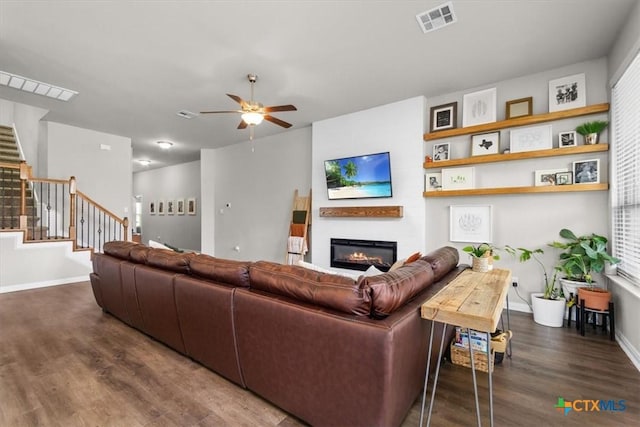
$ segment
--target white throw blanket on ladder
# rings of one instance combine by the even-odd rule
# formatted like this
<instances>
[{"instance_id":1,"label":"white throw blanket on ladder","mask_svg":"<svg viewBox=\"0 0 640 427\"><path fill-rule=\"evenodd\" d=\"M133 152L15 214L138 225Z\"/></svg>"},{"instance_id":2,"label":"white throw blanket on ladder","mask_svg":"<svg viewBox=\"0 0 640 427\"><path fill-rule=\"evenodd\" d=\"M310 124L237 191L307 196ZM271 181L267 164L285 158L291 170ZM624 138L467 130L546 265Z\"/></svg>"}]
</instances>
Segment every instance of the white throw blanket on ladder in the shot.
<instances>
[{"instance_id":1,"label":"white throw blanket on ladder","mask_svg":"<svg viewBox=\"0 0 640 427\"><path fill-rule=\"evenodd\" d=\"M303 259L308 250L307 246L306 239L302 237L290 236L292 237L288 237L287 250L288 254L287 259L287 264L292 265L297 264L298 261Z\"/></svg>"}]
</instances>

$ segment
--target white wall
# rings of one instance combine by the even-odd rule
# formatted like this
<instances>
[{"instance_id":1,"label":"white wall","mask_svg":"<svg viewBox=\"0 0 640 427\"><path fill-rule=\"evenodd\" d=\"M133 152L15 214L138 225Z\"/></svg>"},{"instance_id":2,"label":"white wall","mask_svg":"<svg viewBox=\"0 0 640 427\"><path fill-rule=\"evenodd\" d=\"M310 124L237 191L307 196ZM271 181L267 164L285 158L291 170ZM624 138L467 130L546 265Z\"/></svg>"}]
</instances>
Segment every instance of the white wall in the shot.
<instances>
[{"instance_id":1,"label":"white wall","mask_svg":"<svg viewBox=\"0 0 640 427\"><path fill-rule=\"evenodd\" d=\"M330 237L393 241L398 241L398 259L417 251L425 252L425 210L423 198L422 137L424 126L425 98L422 96L314 123L313 128L312 178L313 196L313 221L312 259L314 263L326 268L330 267ZM393 197L381 199L328 200L324 166L324 160L382 152L390 151ZM379 205L402 205L405 212L403 218L320 218L319 207L358 206L374 206Z\"/></svg>"},{"instance_id":2,"label":"white wall","mask_svg":"<svg viewBox=\"0 0 640 427\"><path fill-rule=\"evenodd\" d=\"M148 239L164 242L176 247L200 251L201 245L201 209L198 205L200 201L201 187L200 160L167 167L134 173L133 178L133 191L135 196L142 196L142 242L148 245ZM184 199L185 204L188 198L196 198L196 215L188 215L185 210L185 215L167 215L149 215L149 202L163 200L167 202L171 200Z\"/></svg>"},{"instance_id":3,"label":"white wall","mask_svg":"<svg viewBox=\"0 0 640 427\"><path fill-rule=\"evenodd\" d=\"M132 218L131 200L132 196L132 159L131 138L119 136L52 122L47 122L46 131L48 135L45 162L44 166L48 172L48 178L55 179L68 179L72 176L76 176L78 189L113 213L118 216ZM101 150L101 145L109 146L110 150Z\"/></svg>"},{"instance_id":4,"label":"white wall","mask_svg":"<svg viewBox=\"0 0 640 427\"><path fill-rule=\"evenodd\" d=\"M258 139L213 150L202 150L202 204L212 216L203 217L202 247L208 254L213 246L215 256L229 259L284 261L289 224L291 219L294 189L298 189L301 194L307 194L310 187L311 131L309 127L292 130L278 135Z\"/></svg>"},{"instance_id":5,"label":"white wall","mask_svg":"<svg viewBox=\"0 0 640 427\"><path fill-rule=\"evenodd\" d=\"M559 229L568 228L579 234L597 233L608 236L608 191L590 192L526 194L487 196L426 198L426 222L439 225L428 227L427 246L434 247L450 244L460 248L469 243L453 243L449 241L449 206L454 205L493 205L493 243L499 246L509 245L514 247L541 248L545 251L544 261L551 273L559 252L546 244L559 239ZM498 120L505 119L505 104L508 100L533 96L533 114L548 112L548 82L553 79L584 72L586 76L587 105L608 102L606 58L576 64L553 70L487 85L481 88L471 88L429 99L428 107L458 101L458 127L462 122L462 102L464 94L490 87L497 87ZM602 153L475 165L476 187L521 186L533 185L534 170L570 168L573 161L595 158L600 159L601 182L608 182L608 153ZM534 262L520 263L508 254L502 253L502 258L495 266L512 269L513 276L519 277L518 293L528 301L530 292L540 292L543 282L541 270ZM431 154L434 143L450 141L452 158L469 157L471 135L424 142L425 154ZM555 148L558 132L573 130L577 124L597 118L606 120L607 114L551 122ZM529 310L524 301L511 289L509 295L511 306L517 309ZM501 131L501 151L509 146L509 129ZM605 131L601 136L602 142L608 142L608 135ZM461 253L461 261L470 263L468 256Z\"/></svg>"}]
</instances>

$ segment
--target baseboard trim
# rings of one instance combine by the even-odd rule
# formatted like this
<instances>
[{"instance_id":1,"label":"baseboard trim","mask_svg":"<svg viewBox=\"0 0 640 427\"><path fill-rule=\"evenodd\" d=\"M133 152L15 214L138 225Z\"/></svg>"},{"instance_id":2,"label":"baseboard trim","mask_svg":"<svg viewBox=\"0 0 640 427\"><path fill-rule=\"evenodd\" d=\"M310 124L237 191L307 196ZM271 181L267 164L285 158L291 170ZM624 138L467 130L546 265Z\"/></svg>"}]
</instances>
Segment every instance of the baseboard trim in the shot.
<instances>
[{"instance_id":1,"label":"baseboard trim","mask_svg":"<svg viewBox=\"0 0 640 427\"><path fill-rule=\"evenodd\" d=\"M85 282L89 280L89 276L77 276L79 277L74 277L58 279L44 282L30 283L20 284L0 287L0 294L5 293L29 290L47 287L62 285L81 282Z\"/></svg>"},{"instance_id":2,"label":"baseboard trim","mask_svg":"<svg viewBox=\"0 0 640 427\"><path fill-rule=\"evenodd\" d=\"M527 304L517 302L509 301L509 309L512 311L523 312L528 313L532 313L531 309L530 308ZM506 309L506 305L504 308Z\"/></svg>"},{"instance_id":3,"label":"baseboard trim","mask_svg":"<svg viewBox=\"0 0 640 427\"><path fill-rule=\"evenodd\" d=\"M617 341L621 348L625 353L639 372L640 370L640 354L631 344L624 335L618 332L617 331L616 336Z\"/></svg>"}]
</instances>

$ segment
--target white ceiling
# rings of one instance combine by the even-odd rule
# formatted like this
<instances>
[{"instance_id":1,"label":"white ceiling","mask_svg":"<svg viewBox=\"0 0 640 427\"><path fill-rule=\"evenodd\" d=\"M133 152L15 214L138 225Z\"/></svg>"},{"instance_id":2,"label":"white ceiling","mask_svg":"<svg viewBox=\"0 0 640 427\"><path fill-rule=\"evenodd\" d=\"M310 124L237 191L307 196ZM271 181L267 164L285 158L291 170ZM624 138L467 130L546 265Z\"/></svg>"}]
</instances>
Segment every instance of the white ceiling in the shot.
<instances>
[{"instance_id":1,"label":"white ceiling","mask_svg":"<svg viewBox=\"0 0 640 427\"><path fill-rule=\"evenodd\" d=\"M78 91L79 95L67 103L0 86L0 97L50 110L44 119L133 138L133 159L152 158L154 168L198 159L200 148L214 148L248 140L250 131L236 129L240 119L237 114L205 115L189 120L178 117L175 112L185 109L191 111L236 109L238 105L224 94L231 93L249 100L251 91L245 75L255 73L259 75L254 97L265 105L296 104L298 111L273 114L294 125L291 129L309 126L312 122L417 96L434 96L605 56L637 0L452 0L458 23L424 35L414 16L446 1L340 1L336 0L294 1L16 1L0 0L0 70ZM287 131L266 121L255 129L255 139ZM154 141L167 138L176 145L168 152L160 152ZM133 171L144 169L136 163Z\"/></svg>"}]
</instances>

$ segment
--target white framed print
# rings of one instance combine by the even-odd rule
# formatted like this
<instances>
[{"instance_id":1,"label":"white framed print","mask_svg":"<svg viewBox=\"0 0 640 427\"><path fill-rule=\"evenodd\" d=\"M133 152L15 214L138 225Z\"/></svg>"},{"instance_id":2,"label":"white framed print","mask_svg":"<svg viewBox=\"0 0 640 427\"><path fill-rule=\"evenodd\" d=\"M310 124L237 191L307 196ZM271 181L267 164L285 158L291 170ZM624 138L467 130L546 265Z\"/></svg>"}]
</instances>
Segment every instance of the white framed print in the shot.
<instances>
[{"instance_id":1,"label":"white framed print","mask_svg":"<svg viewBox=\"0 0 640 427\"><path fill-rule=\"evenodd\" d=\"M573 161L573 175L575 184L583 184L598 183L600 182L599 159L588 159L590 160Z\"/></svg>"},{"instance_id":2,"label":"white framed print","mask_svg":"<svg viewBox=\"0 0 640 427\"><path fill-rule=\"evenodd\" d=\"M447 168L442 170L442 190L451 190L474 189L474 173L475 169L472 167L462 167L458 168Z\"/></svg>"},{"instance_id":3,"label":"white framed print","mask_svg":"<svg viewBox=\"0 0 640 427\"><path fill-rule=\"evenodd\" d=\"M156 203L158 203L154 200L149 202L149 214L151 215L155 215L156 213Z\"/></svg>"},{"instance_id":4,"label":"white framed print","mask_svg":"<svg viewBox=\"0 0 640 427\"><path fill-rule=\"evenodd\" d=\"M492 243L492 205L450 205L450 241L458 242Z\"/></svg>"},{"instance_id":5,"label":"white framed print","mask_svg":"<svg viewBox=\"0 0 640 427\"><path fill-rule=\"evenodd\" d=\"M568 169L564 168L564 169L537 170L534 173L535 186L544 186L557 185L557 174L569 172Z\"/></svg>"},{"instance_id":6,"label":"white framed print","mask_svg":"<svg viewBox=\"0 0 640 427\"><path fill-rule=\"evenodd\" d=\"M582 107L586 106L586 93L585 74L581 73L549 81L549 112L553 112Z\"/></svg>"},{"instance_id":7,"label":"white framed print","mask_svg":"<svg viewBox=\"0 0 640 427\"><path fill-rule=\"evenodd\" d=\"M450 154L449 156L450 150L449 143L442 143L438 144L435 144L433 148L433 160L436 161L440 161L449 160L450 158Z\"/></svg>"},{"instance_id":8,"label":"white framed print","mask_svg":"<svg viewBox=\"0 0 640 427\"><path fill-rule=\"evenodd\" d=\"M492 154L499 154L500 132L491 132L482 134L472 135L471 140L472 144L471 155L474 156Z\"/></svg>"},{"instance_id":9,"label":"white framed print","mask_svg":"<svg viewBox=\"0 0 640 427\"><path fill-rule=\"evenodd\" d=\"M559 148L563 148L577 146L577 141L576 132L574 131L569 131L565 132L560 132L558 136L558 146Z\"/></svg>"},{"instance_id":10,"label":"white framed print","mask_svg":"<svg viewBox=\"0 0 640 427\"><path fill-rule=\"evenodd\" d=\"M539 126L534 126L512 129L510 132L510 152L513 153L549 149L553 148L552 133L552 125L543 125Z\"/></svg>"},{"instance_id":11,"label":"white framed print","mask_svg":"<svg viewBox=\"0 0 640 427\"><path fill-rule=\"evenodd\" d=\"M180 215L184 215L185 213L185 202L183 198L181 198L176 200L176 204L177 214Z\"/></svg>"},{"instance_id":12,"label":"white framed print","mask_svg":"<svg viewBox=\"0 0 640 427\"><path fill-rule=\"evenodd\" d=\"M425 191L437 191L442 189L442 172L435 172L433 173L427 173L425 176Z\"/></svg>"},{"instance_id":13,"label":"white framed print","mask_svg":"<svg viewBox=\"0 0 640 427\"><path fill-rule=\"evenodd\" d=\"M165 202L164 200L160 200L156 203L158 203L157 208L158 215L165 215Z\"/></svg>"},{"instance_id":14,"label":"white framed print","mask_svg":"<svg viewBox=\"0 0 640 427\"><path fill-rule=\"evenodd\" d=\"M492 88L463 95L463 127L495 122L497 114L497 92L496 88Z\"/></svg>"},{"instance_id":15,"label":"white framed print","mask_svg":"<svg viewBox=\"0 0 640 427\"><path fill-rule=\"evenodd\" d=\"M190 215L196 215L196 198L188 198L187 201L187 214Z\"/></svg>"}]
</instances>

